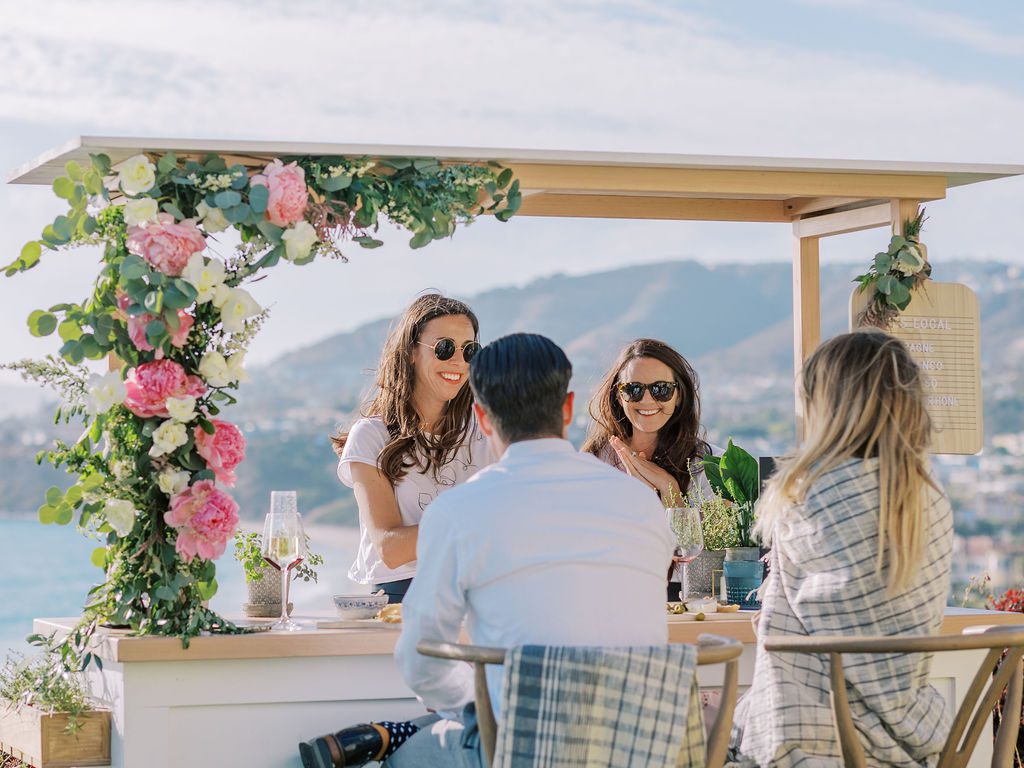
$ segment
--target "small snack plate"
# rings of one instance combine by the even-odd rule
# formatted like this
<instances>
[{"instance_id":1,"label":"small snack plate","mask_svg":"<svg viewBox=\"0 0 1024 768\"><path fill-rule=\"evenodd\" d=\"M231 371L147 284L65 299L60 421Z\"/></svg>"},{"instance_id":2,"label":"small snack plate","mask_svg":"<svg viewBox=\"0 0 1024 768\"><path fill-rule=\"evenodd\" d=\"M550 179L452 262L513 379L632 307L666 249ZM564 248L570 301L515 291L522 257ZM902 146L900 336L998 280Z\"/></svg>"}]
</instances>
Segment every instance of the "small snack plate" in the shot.
<instances>
[{"instance_id":1,"label":"small snack plate","mask_svg":"<svg viewBox=\"0 0 1024 768\"><path fill-rule=\"evenodd\" d=\"M716 612L706 613L701 621L711 622L720 621L740 621L749 622L750 614L745 614L741 612L720 613ZM678 614L667 614L667 622L674 623L698 621L697 617L699 613L688 613Z\"/></svg>"}]
</instances>

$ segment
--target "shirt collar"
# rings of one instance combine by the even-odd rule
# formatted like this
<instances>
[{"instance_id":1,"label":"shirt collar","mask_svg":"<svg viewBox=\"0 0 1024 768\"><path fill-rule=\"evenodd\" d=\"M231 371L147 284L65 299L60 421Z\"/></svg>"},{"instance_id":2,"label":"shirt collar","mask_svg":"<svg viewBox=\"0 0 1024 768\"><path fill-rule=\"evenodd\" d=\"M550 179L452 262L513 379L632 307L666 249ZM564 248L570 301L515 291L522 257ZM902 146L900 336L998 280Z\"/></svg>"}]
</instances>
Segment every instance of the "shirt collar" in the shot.
<instances>
[{"instance_id":1,"label":"shirt collar","mask_svg":"<svg viewBox=\"0 0 1024 768\"><path fill-rule=\"evenodd\" d=\"M503 459L515 459L540 455L550 455L576 453L576 449L567 439L551 437L518 441L507 446Z\"/></svg>"}]
</instances>

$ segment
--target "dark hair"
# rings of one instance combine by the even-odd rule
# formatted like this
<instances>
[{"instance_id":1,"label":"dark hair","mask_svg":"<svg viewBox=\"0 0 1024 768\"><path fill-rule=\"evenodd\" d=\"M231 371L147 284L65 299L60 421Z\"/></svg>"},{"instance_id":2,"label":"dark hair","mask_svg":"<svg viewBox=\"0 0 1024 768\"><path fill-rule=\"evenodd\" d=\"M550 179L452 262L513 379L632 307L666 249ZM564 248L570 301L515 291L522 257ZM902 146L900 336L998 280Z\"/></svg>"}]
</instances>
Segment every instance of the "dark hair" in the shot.
<instances>
[{"instance_id":1,"label":"dark hair","mask_svg":"<svg viewBox=\"0 0 1024 768\"><path fill-rule=\"evenodd\" d=\"M670 418L658 432L657 446L651 460L674 477L678 484L680 493L686 496L692 478L687 466L698 461L711 450L704 437L700 421L701 414L699 380L696 373L684 357L664 342L645 338L636 340L625 348L604 378L591 401L589 409L593 422L582 449L597 456L613 436L627 442L632 436L633 428L621 404L616 386L622 371L630 361L641 358L650 358L660 361L669 367L679 388L679 403Z\"/></svg>"},{"instance_id":2,"label":"dark hair","mask_svg":"<svg viewBox=\"0 0 1024 768\"><path fill-rule=\"evenodd\" d=\"M548 436L563 436L563 408L572 372L571 364L562 349L549 339L541 335L518 333L502 337L483 347L473 359L470 368L470 384L474 397L490 417L499 436L508 443Z\"/></svg>"},{"instance_id":3,"label":"dark hair","mask_svg":"<svg viewBox=\"0 0 1024 768\"><path fill-rule=\"evenodd\" d=\"M441 467L449 463L465 440L472 412L472 394L466 386L447 404L439 422L433 426L434 435L425 433L421 427L421 420L413 405L412 399L415 377L412 361L413 349L424 327L430 320L447 316L465 316L471 321L475 337L480 332L477 317L465 303L434 293L420 296L406 310L391 329L383 349L377 371L375 394L365 410L365 416L380 416L391 437L379 455L381 471L393 485L413 467L432 470L436 476ZM348 437L347 431L330 436L335 452L340 456ZM426 458L426 466L422 468L420 456Z\"/></svg>"}]
</instances>

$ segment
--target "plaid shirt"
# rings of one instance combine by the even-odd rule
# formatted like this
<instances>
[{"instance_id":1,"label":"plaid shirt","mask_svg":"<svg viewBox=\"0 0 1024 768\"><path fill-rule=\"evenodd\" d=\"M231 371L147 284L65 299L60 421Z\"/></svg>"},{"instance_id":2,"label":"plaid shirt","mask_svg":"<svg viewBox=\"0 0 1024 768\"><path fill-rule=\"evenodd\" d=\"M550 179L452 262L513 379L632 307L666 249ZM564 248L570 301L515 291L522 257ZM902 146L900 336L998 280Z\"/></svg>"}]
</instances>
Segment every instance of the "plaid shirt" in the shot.
<instances>
[{"instance_id":1,"label":"plaid shirt","mask_svg":"<svg viewBox=\"0 0 1024 768\"><path fill-rule=\"evenodd\" d=\"M908 590L891 597L885 596L885 580L876 573L879 497L878 459L848 461L818 478L803 504L793 506L775 532L770 574L763 589L759 635L927 635L939 632L949 589L953 519L947 499L928 488L924 511L926 552ZM817 768L842 766L831 707L827 657L815 654L767 653L759 641L753 683L738 705L732 739L741 765ZM843 661L852 718L861 737L869 765L915 767L933 763L951 727L942 695L929 684L930 654L843 654Z\"/></svg>"},{"instance_id":2,"label":"plaid shirt","mask_svg":"<svg viewBox=\"0 0 1024 768\"><path fill-rule=\"evenodd\" d=\"M551 646L525 646L513 649L506 655L502 713L493 768L595 768L599 766L704 766L704 724L696 692L696 646L681 645L615 648Z\"/></svg>"}]
</instances>

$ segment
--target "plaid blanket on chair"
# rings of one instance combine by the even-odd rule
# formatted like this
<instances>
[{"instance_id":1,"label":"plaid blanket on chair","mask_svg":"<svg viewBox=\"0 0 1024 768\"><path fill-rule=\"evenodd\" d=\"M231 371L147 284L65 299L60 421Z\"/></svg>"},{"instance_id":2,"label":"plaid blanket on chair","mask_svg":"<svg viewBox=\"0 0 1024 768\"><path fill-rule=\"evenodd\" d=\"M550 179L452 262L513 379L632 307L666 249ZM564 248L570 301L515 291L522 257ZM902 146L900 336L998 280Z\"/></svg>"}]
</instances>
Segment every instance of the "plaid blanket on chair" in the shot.
<instances>
[{"instance_id":1,"label":"plaid blanket on chair","mask_svg":"<svg viewBox=\"0 0 1024 768\"><path fill-rule=\"evenodd\" d=\"M704 766L704 728L696 681L697 647L680 645L617 648L528 646L512 649L506 656L501 721L493 768L573 768L605 766Z\"/></svg>"}]
</instances>

